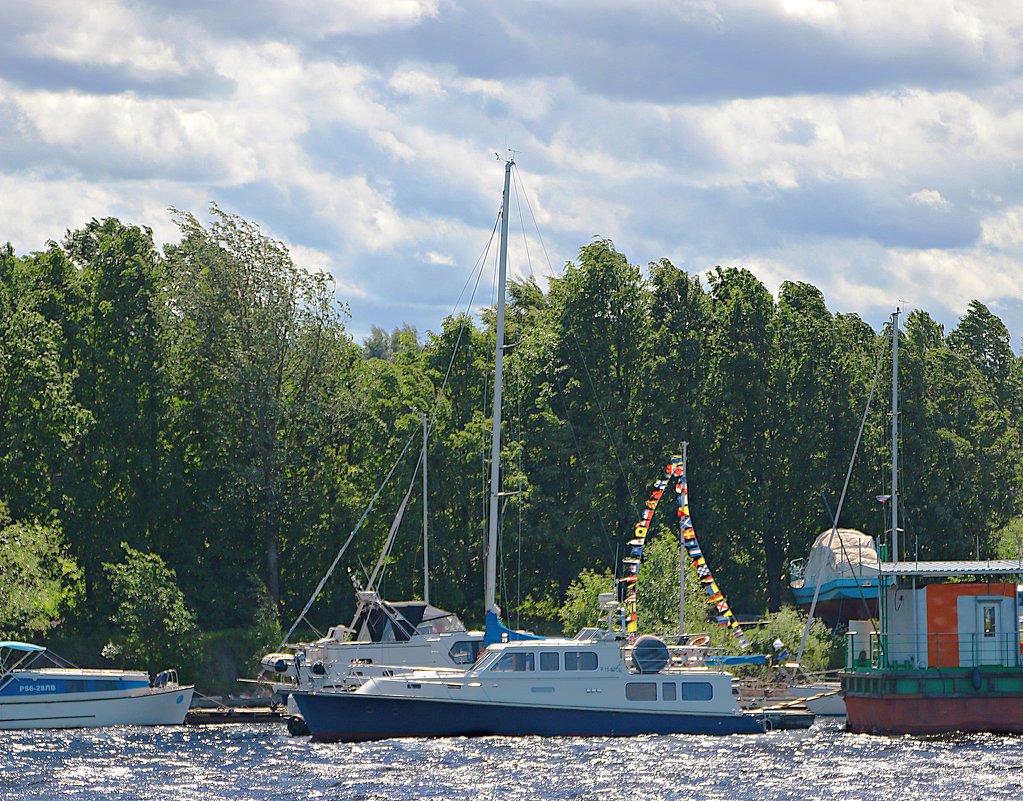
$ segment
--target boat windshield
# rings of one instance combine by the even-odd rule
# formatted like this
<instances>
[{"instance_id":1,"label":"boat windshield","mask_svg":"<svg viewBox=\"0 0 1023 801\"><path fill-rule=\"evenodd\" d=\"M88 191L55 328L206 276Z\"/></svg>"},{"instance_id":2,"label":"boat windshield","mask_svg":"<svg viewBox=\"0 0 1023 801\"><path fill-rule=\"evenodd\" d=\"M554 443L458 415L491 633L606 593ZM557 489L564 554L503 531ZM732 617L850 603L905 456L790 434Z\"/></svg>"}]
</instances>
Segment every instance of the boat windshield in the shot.
<instances>
[{"instance_id":1,"label":"boat windshield","mask_svg":"<svg viewBox=\"0 0 1023 801\"><path fill-rule=\"evenodd\" d=\"M423 635L465 631L465 627L456 615L421 601L393 602L380 602L367 605L357 618L354 628L358 633L358 639L376 642L400 642L407 641L418 634Z\"/></svg>"}]
</instances>

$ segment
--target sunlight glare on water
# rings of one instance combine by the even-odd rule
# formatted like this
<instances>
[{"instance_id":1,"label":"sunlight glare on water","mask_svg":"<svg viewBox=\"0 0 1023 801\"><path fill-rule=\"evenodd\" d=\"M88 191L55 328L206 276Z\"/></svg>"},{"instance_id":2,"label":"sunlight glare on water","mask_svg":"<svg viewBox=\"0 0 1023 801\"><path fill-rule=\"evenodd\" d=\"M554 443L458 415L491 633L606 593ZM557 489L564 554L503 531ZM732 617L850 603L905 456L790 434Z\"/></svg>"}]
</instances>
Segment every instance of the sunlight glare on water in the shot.
<instances>
[{"instance_id":1,"label":"sunlight glare on water","mask_svg":"<svg viewBox=\"0 0 1023 801\"><path fill-rule=\"evenodd\" d=\"M857 800L983 798L987 801L1023 798L1023 738L988 735L959 735L937 739L882 738L844 733L839 722L823 720L807 731L728 737L670 736L571 739L501 738L390 741L349 745L315 743L288 735L282 725L222 725L192 728L124 728L100 730L5 732L0 750L0 795L5 801L49 799L207 801L283 801L301 799L483 801L525 798L578 800L619 798L727 801L742 799Z\"/></svg>"}]
</instances>

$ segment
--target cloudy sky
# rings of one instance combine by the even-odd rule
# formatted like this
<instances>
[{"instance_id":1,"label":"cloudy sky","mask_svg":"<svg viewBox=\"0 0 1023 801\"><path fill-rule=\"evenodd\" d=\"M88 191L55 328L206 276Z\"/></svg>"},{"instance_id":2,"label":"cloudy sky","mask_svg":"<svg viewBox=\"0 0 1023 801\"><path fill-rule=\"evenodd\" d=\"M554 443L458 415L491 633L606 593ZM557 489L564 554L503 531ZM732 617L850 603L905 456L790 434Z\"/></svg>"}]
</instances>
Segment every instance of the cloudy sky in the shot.
<instances>
[{"instance_id":1,"label":"cloudy sky","mask_svg":"<svg viewBox=\"0 0 1023 801\"><path fill-rule=\"evenodd\" d=\"M452 309L489 235L499 203L502 168L493 153L516 150L533 272L548 271L539 237L556 269L594 237L609 238L636 265L666 257L693 272L730 264L750 267L773 292L783 280L805 280L822 288L832 310L858 312L876 327L896 303L927 309L950 328L974 297L1005 320L1018 352L1023 325L1023 4L998 0L621 0L218 0L0 0L0 238L26 254L97 216L151 226L160 242L177 240L168 206L203 214L211 200L287 243L301 266L331 271L357 339L374 324L435 329ZM522 276L531 270L517 244L511 269Z\"/></svg>"}]
</instances>

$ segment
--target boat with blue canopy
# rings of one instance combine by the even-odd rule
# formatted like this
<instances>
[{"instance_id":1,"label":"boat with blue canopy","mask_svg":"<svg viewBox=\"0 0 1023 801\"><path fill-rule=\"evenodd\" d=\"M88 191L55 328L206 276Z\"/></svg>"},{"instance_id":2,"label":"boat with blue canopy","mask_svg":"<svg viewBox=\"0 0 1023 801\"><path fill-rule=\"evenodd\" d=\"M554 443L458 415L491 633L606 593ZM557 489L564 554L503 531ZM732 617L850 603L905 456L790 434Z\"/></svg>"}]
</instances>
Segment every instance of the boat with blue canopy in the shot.
<instances>
[{"instance_id":1,"label":"boat with blue canopy","mask_svg":"<svg viewBox=\"0 0 1023 801\"><path fill-rule=\"evenodd\" d=\"M175 670L159 673L152 682L147 672L81 668L70 666L36 666L44 655L56 660L43 646L15 641L0 641L0 730L24 729L102 727L120 725L181 725L190 705L194 687L179 685Z\"/></svg>"}]
</instances>

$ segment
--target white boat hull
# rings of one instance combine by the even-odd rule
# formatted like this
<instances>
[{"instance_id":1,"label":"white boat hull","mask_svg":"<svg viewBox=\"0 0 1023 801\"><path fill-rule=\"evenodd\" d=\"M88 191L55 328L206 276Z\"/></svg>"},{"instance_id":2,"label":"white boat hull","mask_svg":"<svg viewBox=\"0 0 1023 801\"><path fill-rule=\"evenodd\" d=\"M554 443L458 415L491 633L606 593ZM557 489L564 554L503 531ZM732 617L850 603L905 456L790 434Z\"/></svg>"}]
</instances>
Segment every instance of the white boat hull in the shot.
<instances>
[{"instance_id":1,"label":"white boat hull","mask_svg":"<svg viewBox=\"0 0 1023 801\"><path fill-rule=\"evenodd\" d=\"M795 698L801 699L806 707L816 715L821 716L842 717L846 716L846 707L840 685L833 682L811 685L798 685L790 687L790 691Z\"/></svg>"},{"instance_id":2,"label":"white boat hull","mask_svg":"<svg viewBox=\"0 0 1023 801\"><path fill-rule=\"evenodd\" d=\"M20 730L27 729L101 727L121 725L181 725L190 706L194 687L141 688L126 694L114 692L108 693L82 693L43 697L7 698L0 700L0 730Z\"/></svg>"},{"instance_id":3,"label":"white boat hull","mask_svg":"<svg viewBox=\"0 0 1023 801\"><path fill-rule=\"evenodd\" d=\"M740 704L747 709L757 709L774 708L801 704L816 716L846 717L846 707L839 683L828 681L796 685L771 683L767 684L751 681L737 684L737 693Z\"/></svg>"}]
</instances>

